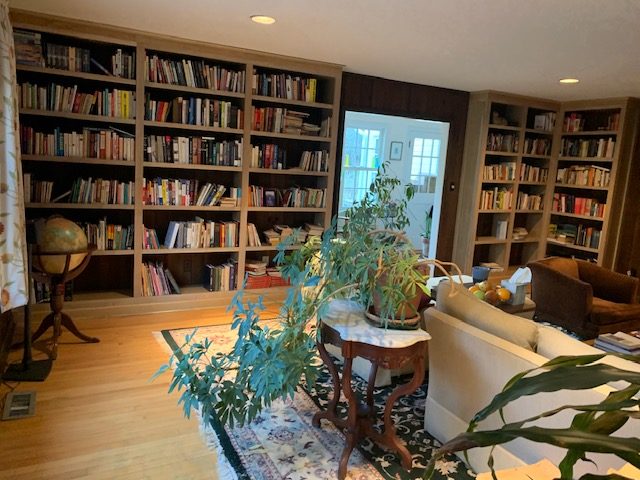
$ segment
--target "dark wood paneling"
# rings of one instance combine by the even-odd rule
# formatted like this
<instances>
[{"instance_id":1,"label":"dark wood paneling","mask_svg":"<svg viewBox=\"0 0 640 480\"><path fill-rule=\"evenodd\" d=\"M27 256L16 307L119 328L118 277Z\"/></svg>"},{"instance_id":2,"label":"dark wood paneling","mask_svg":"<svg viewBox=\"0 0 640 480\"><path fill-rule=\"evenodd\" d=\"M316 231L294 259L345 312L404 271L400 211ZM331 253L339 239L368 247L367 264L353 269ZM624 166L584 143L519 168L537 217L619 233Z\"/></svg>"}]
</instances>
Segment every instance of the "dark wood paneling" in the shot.
<instances>
[{"instance_id":1,"label":"dark wood paneling","mask_svg":"<svg viewBox=\"0 0 640 480\"><path fill-rule=\"evenodd\" d=\"M342 83L339 141L337 159L341 158L342 140L344 125L344 115L346 111L356 111L446 122L450 125L441 214L440 219L437 256L440 260L451 260L455 227L455 221L457 208L459 183L460 179L469 94L468 92L414 84L350 73L344 73ZM336 185L334 192L334 214L337 208L340 176L340 162L338 162L335 179Z\"/></svg>"}]
</instances>

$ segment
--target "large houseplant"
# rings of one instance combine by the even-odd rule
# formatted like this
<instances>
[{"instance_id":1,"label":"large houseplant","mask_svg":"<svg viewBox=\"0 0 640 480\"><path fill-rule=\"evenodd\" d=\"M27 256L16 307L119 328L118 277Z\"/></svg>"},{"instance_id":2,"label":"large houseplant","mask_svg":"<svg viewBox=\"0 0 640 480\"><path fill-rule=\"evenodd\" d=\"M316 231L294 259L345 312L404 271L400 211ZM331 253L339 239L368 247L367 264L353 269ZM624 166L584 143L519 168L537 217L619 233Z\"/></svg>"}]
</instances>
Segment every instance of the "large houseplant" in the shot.
<instances>
[{"instance_id":1,"label":"large houseplant","mask_svg":"<svg viewBox=\"0 0 640 480\"><path fill-rule=\"evenodd\" d=\"M317 321L321 318L331 299L342 297L356 300L365 307L371 306L375 298L379 300L378 314L382 319L395 317L399 306L407 306L407 300L426 289L425 271L415 267L420 264L418 255L403 235L398 233L407 226L406 206L414 191L409 184L399 193L402 186L400 181L387 175L383 166L363 199L346 211L348 221L338 232L335 221L319 242L309 243L287 254L288 241L282 244L276 256L283 275L291 284L277 324L260 322L262 302L244 302L242 290L235 296L231 306L234 310L233 328L239 334L231 352L215 352L216 347L207 339L195 343L190 335L158 373L173 367L173 377L169 390L183 390L179 401L183 406L185 415L189 416L191 409L199 407L204 415L215 413L222 423L241 424L250 421L263 409L277 399L293 396L300 382L314 383L320 370L316 347ZM400 316L413 314L414 307L408 307Z\"/></svg>"}]
</instances>

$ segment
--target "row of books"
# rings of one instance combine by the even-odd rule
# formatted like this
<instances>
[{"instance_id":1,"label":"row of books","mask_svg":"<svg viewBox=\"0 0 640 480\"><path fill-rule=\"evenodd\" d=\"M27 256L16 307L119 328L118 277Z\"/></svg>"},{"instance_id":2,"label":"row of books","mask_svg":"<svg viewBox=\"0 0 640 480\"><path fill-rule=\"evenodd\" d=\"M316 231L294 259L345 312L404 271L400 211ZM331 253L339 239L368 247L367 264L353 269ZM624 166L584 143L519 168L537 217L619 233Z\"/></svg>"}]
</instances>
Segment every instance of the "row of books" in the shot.
<instances>
[{"instance_id":1,"label":"row of books","mask_svg":"<svg viewBox=\"0 0 640 480\"><path fill-rule=\"evenodd\" d=\"M39 181L31 178L31 173L23 173L23 187L24 203L30 203L34 202L41 203L51 203L54 181Z\"/></svg>"},{"instance_id":2,"label":"row of books","mask_svg":"<svg viewBox=\"0 0 640 480\"><path fill-rule=\"evenodd\" d=\"M567 213L603 218L606 204L601 202L597 199L593 198L578 197L570 194L554 193L553 200L552 211L559 213Z\"/></svg>"},{"instance_id":3,"label":"row of books","mask_svg":"<svg viewBox=\"0 0 640 480\"><path fill-rule=\"evenodd\" d=\"M231 291L236 289L237 275L237 261L234 259L230 259L226 262L219 265L207 264L204 266L203 279L203 287L209 291Z\"/></svg>"},{"instance_id":4,"label":"row of books","mask_svg":"<svg viewBox=\"0 0 640 480\"><path fill-rule=\"evenodd\" d=\"M306 78L283 73L259 73L254 69L252 80L252 93L258 95L294 100L300 100L310 102L316 102L317 78Z\"/></svg>"},{"instance_id":5,"label":"row of books","mask_svg":"<svg viewBox=\"0 0 640 480\"><path fill-rule=\"evenodd\" d=\"M246 275L245 289L269 288L289 285L288 281L282 278L280 270L276 267L267 267L267 262L247 259L245 263L245 277Z\"/></svg>"},{"instance_id":6,"label":"row of books","mask_svg":"<svg viewBox=\"0 0 640 480\"><path fill-rule=\"evenodd\" d=\"M197 217L192 221L170 221L168 226L163 245L164 248L204 248L227 247L238 247L239 225L237 221L206 221L202 218ZM159 245L150 247L145 246L145 248L159 248Z\"/></svg>"},{"instance_id":7,"label":"row of books","mask_svg":"<svg viewBox=\"0 0 640 480\"><path fill-rule=\"evenodd\" d=\"M80 224L86 235L89 244L95 244L98 250L129 250L133 248L134 236L134 229L133 225L126 226L108 223L106 217L97 223L84 223Z\"/></svg>"},{"instance_id":8,"label":"row of books","mask_svg":"<svg viewBox=\"0 0 640 480\"><path fill-rule=\"evenodd\" d=\"M611 170L607 168L593 165L589 166L574 165L566 168L558 168L557 173L556 182L565 184L581 186L604 187L608 187L610 180Z\"/></svg>"},{"instance_id":9,"label":"row of books","mask_svg":"<svg viewBox=\"0 0 640 480\"><path fill-rule=\"evenodd\" d=\"M275 225L271 228L263 232L266 244L272 246L276 245L295 232L297 228L292 228L286 225ZM303 226L299 227L295 243L303 243L314 238L320 238L324 230L322 226L314 224L305 223ZM248 223L248 239L247 244L251 247L257 247L262 246L262 242L258 233L256 226L252 223Z\"/></svg>"},{"instance_id":10,"label":"row of books","mask_svg":"<svg viewBox=\"0 0 640 480\"><path fill-rule=\"evenodd\" d=\"M242 139L238 140L218 141L212 137L192 137L161 135L147 135L145 139L144 151L145 161L150 162L210 165L221 166L241 166L243 147Z\"/></svg>"},{"instance_id":11,"label":"row of books","mask_svg":"<svg viewBox=\"0 0 640 480\"><path fill-rule=\"evenodd\" d=\"M560 156L585 158L589 157L598 158L605 158L610 159L614 157L615 143L615 139L611 137L607 138L589 139L564 138L562 139Z\"/></svg>"},{"instance_id":12,"label":"row of books","mask_svg":"<svg viewBox=\"0 0 640 480\"><path fill-rule=\"evenodd\" d=\"M292 187L287 189L281 189L250 185L249 207L285 207L308 208L324 208L326 200L326 189Z\"/></svg>"},{"instance_id":13,"label":"row of books","mask_svg":"<svg viewBox=\"0 0 640 480\"><path fill-rule=\"evenodd\" d=\"M71 71L92 73L92 65L98 73L131 79L135 79L135 49L130 52L117 48L111 56L111 71L108 70L91 56L91 49L49 42L43 42L41 33L17 29L13 31L16 57L16 64L23 65L53 68Z\"/></svg>"},{"instance_id":14,"label":"row of books","mask_svg":"<svg viewBox=\"0 0 640 480\"><path fill-rule=\"evenodd\" d=\"M263 144L261 145L256 145L252 147L252 153L250 162L250 166L254 168L281 169L291 168L287 161L287 151L285 147L275 144Z\"/></svg>"},{"instance_id":15,"label":"row of books","mask_svg":"<svg viewBox=\"0 0 640 480\"><path fill-rule=\"evenodd\" d=\"M551 139L547 138L532 138L526 137L524 143L524 154L529 155L550 155L551 151Z\"/></svg>"},{"instance_id":16,"label":"row of books","mask_svg":"<svg viewBox=\"0 0 640 480\"><path fill-rule=\"evenodd\" d=\"M595 347L605 351L610 352L634 355L640 355L640 331L636 330L627 333L619 331L615 333L602 334L598 336L594 344Z\"/></svg>"},{"instance_id":17,"label":"row of books","mask_svg":"<svg viewBox=\"0 0 640 480\"><path fill-rule=\"evenodd\" d=\"M199 179L171 179L158 177L150 180L143 179L142 200L144 205L204 206L212 206L219 205L229 207L237 207L240 196L240 189L236 187L228 187L207 182L201 186ZM229 197L221 196L228 191Z\"/></svg>"},{"instance_id":18,"label":"row of books","mask_svg":"<svg viewBox=\"0 0 640 480\"><path fill-rule=\"evenodd\" d=\"M308 113L277 107L253 107L253 119L252 126L253 130L267 132L280 133L296 135L304 135L325 137L329 137L330 117L322 119L320 125L306 121L310 117Z\"/></svg>"},{"instance_id":19,"label":"row of books","mask_svg":"<svg viewBox=\"0 0 640 480\"><path fill-rule=\"evenodd\" d=\"M31 303L49 303L51 299L51 291L49 282L40 282L36 281L31 278L31 293L29 301ZM64 301L73 301L74 282L71 280L64 283Z\"/></svg>"},{"instance_id":20,"label":"row of books","mask_svg":"<svg viewBox=\"0 0 640 480\"><path fill-rule=\"evenodd\" d=\"M483 168L483 180L495 180L506 181L515 179L516 166L516 162L503 162L501 163L485 165Z\"/></svg>"},{"instance_id":21,"label":"row of books","mask_svg":"<svg viewBox=\"0 0 640 480\"><path fill-rule=\"evenodd\" d=\"M64 132L57 126L52 133L40 132L29 126L22 125L20 130L21 152L23 154L71 157L83 157L101 159L133 161L135 157L135 141L132 134L112 127L108 129L92 128L85 128L80 132Z\"/></svg>"},{"instance_id":22,"label":"row of books","mask_svg":"<svg viewBox=\"0 0 640 480\"><path fill-rule=\"evenodd\" d=\"M113 117L125 119L135 119L135 92L117 89L105 89L91 93L79 91L77 85L70 87L52 83L45 86L26 82L19 85L20 93L18 97L20 108L60 112L65 112Z\"/></svg>"},{"instance_id":23,"label":"row of books","mask_svg":"<svg viewBox=\"0 0 640 480\"><path fill-rule=\"evenodd\" d=\"M489 132L486 146L486 150L492 152L517 152L519 145L519 139L517 134L506 134L493 132Z\"/></svg>"},{"instance_id":24,"label":"row of books","mask_svg":"<svg viewBox=\"0 0 640 480\"><path fill-rule=\"evenodd\" d=\"M502 210L511 208L513 200L513 193L510 189L496 187L493 189L484 189L481 191L480 206L480 210Z\"/></svg>"},{"instance_id":25,"label":"row of books","mask_svg":"<svg viewBox=\"0 0 640 480\"><path fill-rule=\"evenodd\" d=\"M231 70L225 67L217 65L208 65L202 60L183 59L179 60L160 58L156 55L145 57L145 79L152 82L201 88L222 91L237 92L241 93L245 91L245 79L246 75L244 70Z\"/></svg>"},{"instance_id":26,"label":"row of books","mask_svg":"<svg viewBox=\"0 0 640 480\"><path fill-rule=\"evenodd\" d=\"M548 177L549 169L545 167L539 167L523 163L521 165L519 181L524 182L538 182L543 183L547 181Z\"/></svg>"},{"instance_id":27,"label":"row of books","mask_svg":"<svg viewBox=\"0 0 640 480\"><path fill-rule=\"evenodd\" d=\"M79 178L74 181L71 190L62 196L57 198L61 200L68 195L68 203L89 204L99 203L104 204L131 205L134 204L135 182L131 181L125 181L98 179L93 180L90 176L88 179Z\"/></svg>"},{"instance_id":28,"label":"row of books","mask_svg":"<svg viewBox=\"0 0 640 480\"><path fill-rule=\"evenodd\" d=\"M563 126L563 132L567 133L584 131L585 127L585 118L581 113L573 112L565 116ZM618 130L619 127L620 113L613 113L607 117L606 123L601 125L593 126L589 129L594 131L601 130L611 131Z\"/></svg>"},{"instance_id":29,"label":"row of books","mask_svg":"<svg viewBox=\"0 0 640 480\"><path fill-rule=\"evenodd\" d=\"M545 112L547 113L536 114L534 117L534 123L533 128L537 130L542 130L550 132L554 129L557 116L555 112Z\"/></svg>"},{"instance_id":30,"label":"row of books","mask_svg":"<svg viewBox=\"0 0 640 480\"><path fill-rule=\"evenodd\" d=\"M542 210L544 205L544 199L543 195L533 194L529 194L525 192L518 192L516 208L520 210Z\"/></svg>"},{"instance_id":31,"label":"row of books","mask_svg":"<svg viewBox=\"0 0 640 480\"><path fill-rule=\"evenodd\" d=\"M162 262L143 262L141 271L142 273L142 296L161 296L181 293L180 289L175 279L169 269L164 267Z\"/></svg>"},{"instance_id":32,"label":"row of books","mask_svg":"<svg viewBox=\"0 0 640 480\"><path fill-rule=\"evenodd\" d=\"M244 127L243 113L241 109L230 102L214 99L190 97L186 98L180 97L175 98L171 101L153 100L147 93L145 105L145 119L160 122L171 122L192 125L240 129Z\"/></svg>"},{"instance_id":33,"label":"row of books","mask_svg":"<svg viewBox=\"0 0 640 480\"><path fill-rule=\"evenodd\" d=\"M601 230L594 227L588 227L582 224L549 224L549 237L559 242L596 249L598 249L601 235Z\"/></svg>"}]
</instances>

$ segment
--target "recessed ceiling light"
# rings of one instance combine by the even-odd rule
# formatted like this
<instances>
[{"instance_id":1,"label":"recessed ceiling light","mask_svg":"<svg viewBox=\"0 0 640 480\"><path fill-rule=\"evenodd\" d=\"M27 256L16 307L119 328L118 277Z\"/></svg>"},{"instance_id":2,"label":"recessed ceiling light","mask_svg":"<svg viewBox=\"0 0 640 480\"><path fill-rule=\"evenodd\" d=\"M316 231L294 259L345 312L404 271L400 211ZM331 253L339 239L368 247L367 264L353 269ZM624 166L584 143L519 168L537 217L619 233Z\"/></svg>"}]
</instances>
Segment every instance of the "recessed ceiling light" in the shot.
<instances>
[{"instance_id":1,"label":"recessed ceiling light","mask_svg":"<svg viewBox=\"0 0 640 480\"><path fill-rule=\"evenodd\" d=\"M261 15L253 15L250 17L253 22L266 25L270 25L276 22L275 18L269 16Z\"/></svg>"},{"instance_id":2,"label":"recessed ceiling light","mask_svg":"<svg viewBox=\"0 0 640 480\"><path fill-rule=\"evenodd\" d=\"M559 80L559 82L563 84L575 84L579 83L579 79L575 78L564 78Z\"/></svg>"}]
</instances>

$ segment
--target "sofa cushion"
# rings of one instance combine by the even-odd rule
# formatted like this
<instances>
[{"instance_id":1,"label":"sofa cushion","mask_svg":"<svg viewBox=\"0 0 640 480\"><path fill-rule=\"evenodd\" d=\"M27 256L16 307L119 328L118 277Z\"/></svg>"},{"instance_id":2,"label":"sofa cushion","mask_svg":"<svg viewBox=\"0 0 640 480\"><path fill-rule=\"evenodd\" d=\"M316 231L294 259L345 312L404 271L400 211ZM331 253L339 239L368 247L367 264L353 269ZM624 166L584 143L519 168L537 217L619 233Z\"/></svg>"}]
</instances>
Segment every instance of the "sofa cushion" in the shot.
<instances>
[{"instance_id":1,"label":"sofa cushion","mask_svg":"<svg viewBox=\"0 0 640 480\"><path fill-rule=\"evenodd\" d=\"M441 311L475 327L529 350L536 351L538 331L537 326L534 322L517 316L508 314L477 298L465 288L456 288L451 297L451 283L447 281L439 284L436 308Z\"/></svg>"},{"instance_id":2,"label":"sofa cushion","mask_svg":"<svg viewBox=\"0 0 640 480\"><path fill-rule=\"evenodd\" d=\"M592 309L590 316L591 322L597 325L608 325L621 323L636 319L640 326L640 304L626 304L616 303L593 296Z\"/></svg>"}]
</instances>

